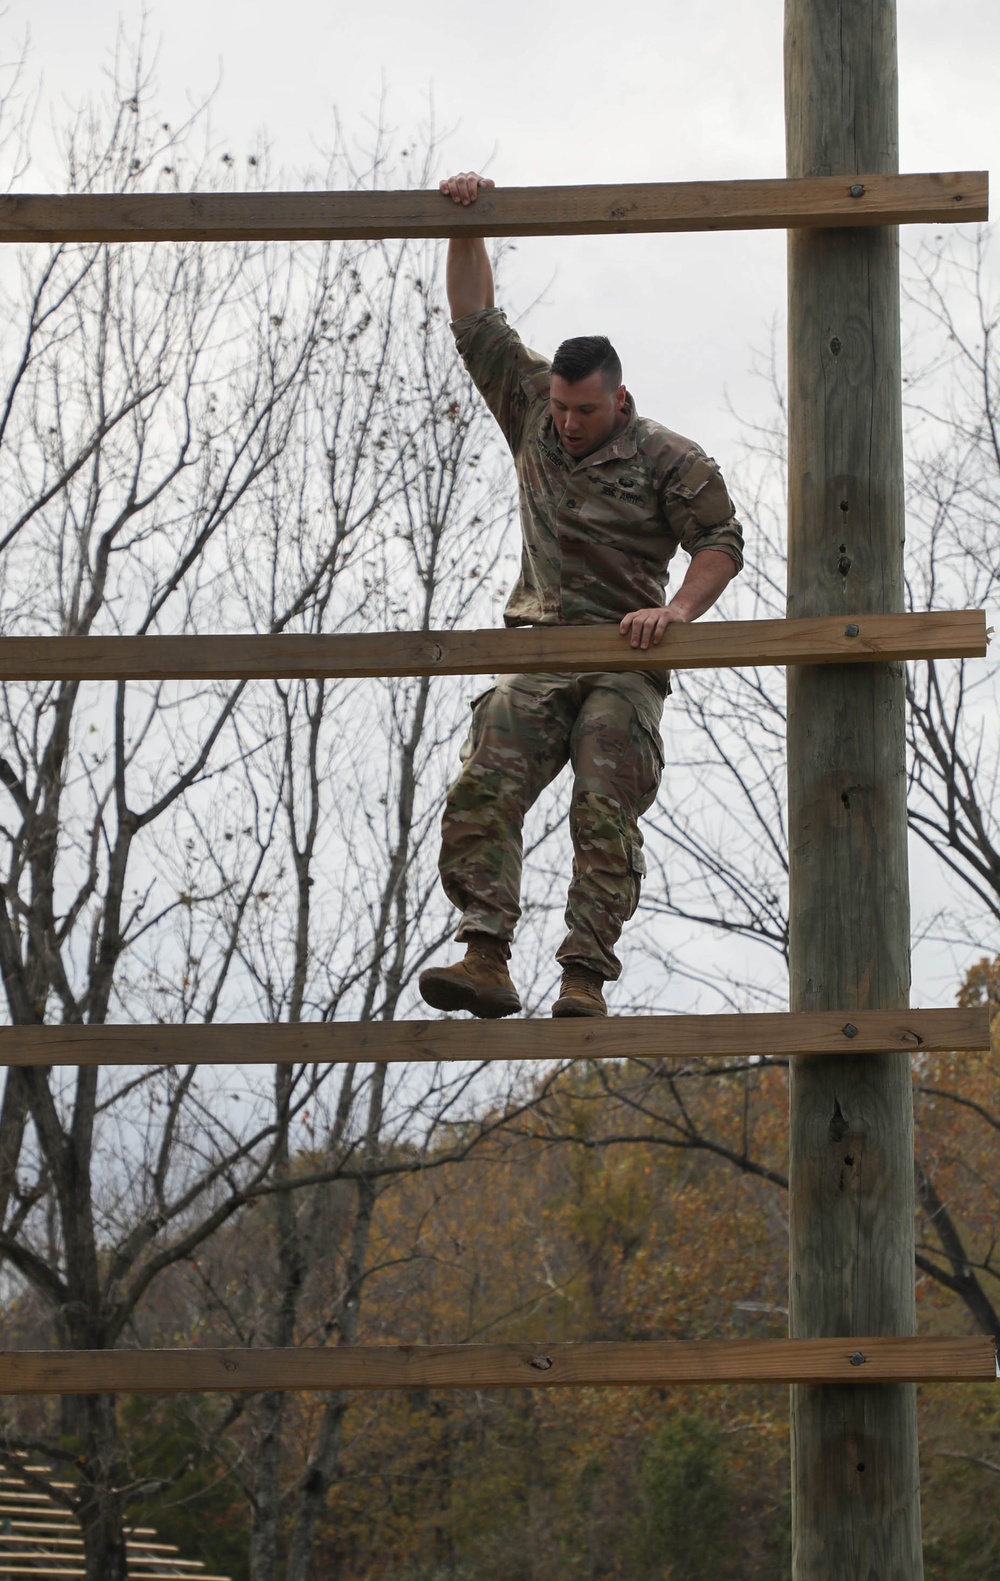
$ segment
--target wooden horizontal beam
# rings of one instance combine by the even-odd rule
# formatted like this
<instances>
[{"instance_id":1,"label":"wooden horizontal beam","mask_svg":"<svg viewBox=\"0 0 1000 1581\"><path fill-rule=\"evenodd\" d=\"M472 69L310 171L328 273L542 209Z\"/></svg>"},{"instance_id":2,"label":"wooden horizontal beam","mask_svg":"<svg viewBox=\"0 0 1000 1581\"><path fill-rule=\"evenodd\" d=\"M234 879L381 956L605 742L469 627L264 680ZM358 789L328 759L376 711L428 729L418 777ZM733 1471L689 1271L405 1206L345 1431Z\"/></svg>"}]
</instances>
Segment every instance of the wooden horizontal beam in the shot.
<instances>
[{"instance_id":1,"label":"wooden horizontal beam","mask_svg":"<svg viewBox=\"0 0 1000 1581\"><path fill-rule=\"evenodd\" d=\"M988 173L958 173L882 174L786 179L505 188L482 192L476 204L465 209L437 191L105 194L13 195L0 198L0 242L69 242L311 240L567 235L889 225L923 222L983 221L988 218Z\"/></svg>"},{"instance_id":2,"label":"wooden horizontal beam","mask_svg":"<svg viewBox=\"0 0 1000 1581\"><path fill-rule=\"evenodd\" d=\"M554 1344L424 1345L273 1349L1 1352L0 1394L236 1392L266 1390L592 1386L765 1381L787 1382L990 1381L997 1375L994 1341L985 1336L972 1338L872 1338L558 1343Z\"/></svg>"},{"instance_id":3,"label":"wooden horizontal beam","mask_svg":"<svg viewBox=\"0 0 1000 1581\"><path fill-rule=\"evenodd\" d=\"M13 1546L29 1542L46 1543L64 1550L82 1547L82 1537L73 1535L33 1538L18 1528L29 1523L14 1519L3 1523L10 1526L10 1531L0 1531L0 1548L6 1552ZM171 1557L181 1552L176 1545L127 1539L126 1548L138 1563L147 1564L174 1562ZM67 1515L67 1522L56 1529L72 1534L74 1527L73 1517ZM197 1566L198 1561L177 1560L187 1567ZM53 1501L45 1500L50 1509Z\"/></svg>"},{"instance_id":4,"label":"wooden horizontal beam","mask_svg":"<svg viewBox=\"0 0 1000 1581\"><path fill-rule=\"evenodd\" d=\"M647 651L632 649L616 624L541 626L467 631L363 633L344 635L269 635L0 637L0 682L38 680L97 680L357 678L567 671L587 672L809 664L840 664L985 656L987 645L985 612L969 611L746 621L721 621L669 626L660 645Z\"/></svg>"},{"instance_id":5,"label":"wooden horizontal beam","mask_svg":"<svg viewBox=\"0 0 1000 1581\"><path fill-rule=\"evenodd\" d=\"M569 1059L687 1059L706 1057L786 1056L983 1050L990 1047L989 1011L986 1006L940 1010L812 1012L518 1020L473 1022L468 1019L287 1024L81 1025L16 1026L0 1028L0 1066L118 1066L219 1064L224 1065L512 1060L562 1061Z\"/></svg>"}]
</instances>

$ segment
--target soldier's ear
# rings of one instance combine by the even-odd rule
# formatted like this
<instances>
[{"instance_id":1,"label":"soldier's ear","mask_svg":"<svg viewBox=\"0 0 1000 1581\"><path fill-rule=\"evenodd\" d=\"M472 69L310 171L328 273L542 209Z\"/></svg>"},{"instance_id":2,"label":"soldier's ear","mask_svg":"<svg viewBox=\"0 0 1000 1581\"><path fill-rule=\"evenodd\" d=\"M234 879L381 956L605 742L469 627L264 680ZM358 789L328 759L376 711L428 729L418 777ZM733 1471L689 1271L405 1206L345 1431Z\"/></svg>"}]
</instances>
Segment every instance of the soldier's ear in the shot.
<instances>
[{"instance_id":1,"label":"soldier's ear","mask_svg":"<svg viewBox=\"0 0 1000 1581\"><path fill-rule=\"evenodd\" d=\"M618 388L616 394L616 403L619 410L622 411L625 409L627 402L627 387L622 383Z\"/></svg>"}]
</instances>

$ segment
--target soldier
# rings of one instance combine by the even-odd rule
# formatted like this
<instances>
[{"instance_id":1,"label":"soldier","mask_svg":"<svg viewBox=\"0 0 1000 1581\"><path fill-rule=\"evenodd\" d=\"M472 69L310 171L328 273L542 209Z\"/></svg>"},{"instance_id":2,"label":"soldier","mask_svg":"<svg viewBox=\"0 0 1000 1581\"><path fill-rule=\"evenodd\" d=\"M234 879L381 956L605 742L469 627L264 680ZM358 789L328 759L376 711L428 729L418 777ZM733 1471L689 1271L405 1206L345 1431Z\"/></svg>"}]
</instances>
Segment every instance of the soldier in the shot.
<instances>
[{"instance_id":1,"label":"soldier","mask_svg":"<svg viewBox=\"0 0 1000 1581\"><path fill-rule=\"evenodd\" d=\"M637 414L613 348L604 336L582 336L563 342L551 362L525 346L494 304L493 277L484 241L470 236L449 242L447 292L458 350L509 444L516 465L523 544L520 575L505 609L506 625L615 622L634 649L658 645L669 623L693 621L710 608L742 565L743 536L718 467L695 443ZM669 680L666 671L505 676L473 704L472 725L443 814L440 871L445 893L462 914L455 938L467 945L464 960L421 973L420 994L434 1008L492 1018L516 1013L521 1005L506 963L520 910L521 832L526 810L568 761L575 772L569 821L575 857L566 910L567 934L556 955L564 971L553 1016L606 1016L603 983L621 975L614 946L637 905L644 866L638 820L656 797L663 764L659 724ZM468 171L441 182L440 192L466 207L494 182ZM691 557L680 588L665 605L666 569L680 543Z\"/></svg>"}]
</instances>

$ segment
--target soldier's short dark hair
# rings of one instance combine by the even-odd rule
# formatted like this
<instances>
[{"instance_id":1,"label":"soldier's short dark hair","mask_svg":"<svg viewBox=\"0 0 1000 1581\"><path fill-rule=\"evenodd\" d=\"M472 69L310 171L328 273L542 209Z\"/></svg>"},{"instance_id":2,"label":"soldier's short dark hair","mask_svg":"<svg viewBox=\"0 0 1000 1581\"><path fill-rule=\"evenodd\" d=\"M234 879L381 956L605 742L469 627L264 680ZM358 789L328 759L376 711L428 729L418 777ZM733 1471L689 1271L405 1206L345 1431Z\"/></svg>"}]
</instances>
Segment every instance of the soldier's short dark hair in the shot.
<instances>
[{"instance_id":1,"label":"soldier's short dark hair","mask_svg":"<svg viewBox=\"0 0 1000 1581\"><path fill-rule=\"evenodd\" d=\"M576 336L561 343L556 352L551 365L552 372L570 383L575 383L597 371L601 372L609 388L616 389L622 384L622 367L620 359L608 338L602 335Z\"/></svg>"}]
</instances>

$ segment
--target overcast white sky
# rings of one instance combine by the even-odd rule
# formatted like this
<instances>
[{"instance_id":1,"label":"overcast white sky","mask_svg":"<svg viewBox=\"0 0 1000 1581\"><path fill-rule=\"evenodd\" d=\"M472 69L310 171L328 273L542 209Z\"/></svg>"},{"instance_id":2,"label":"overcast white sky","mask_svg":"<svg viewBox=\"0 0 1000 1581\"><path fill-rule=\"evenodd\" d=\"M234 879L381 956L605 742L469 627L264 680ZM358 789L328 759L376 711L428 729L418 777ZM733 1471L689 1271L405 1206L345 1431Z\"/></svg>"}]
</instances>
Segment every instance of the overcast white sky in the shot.
<instances>
[{"instance_id":1,"label":"overcast white sky","mask_svg":"<svg viewBox=\"0 0 1000 1581\"><path fill-rule=\"evenodd\" d=\"M407 137L426 125L431 98L438 128L450 131L440 172L487 164L496 181L518 185L783 175L782 0L635 0L626 8L587 0L470 5L463 0L331 0L173 0L145 7L149 54L155 54L163 115L173 121L213 90L219 150L243 155L265 131L285 187L307 166L322 166L317 149L329 144L335 107L347 132L362 135L386 89L389 120ZM751 415L764 397L750 367L785 308L784 234L751 232L705 236L543 239L521 242L509 273L505 305L517 312L542 295L522 327L539 348L550 351L566 334L605 331L619 347L640 410L699 440L729 469L741 427L727 406ZM1000 169L996 82L1000 56L1000 6L993 0L899 0L902 170ZM49 190L58 180L46 131L52 119L102 91L120 23L134 39L145 9L135 0L6 0L3 61L29 37L29 75L43 79L44 97L37 124L38 164L21 190ZM951 998L955 969L929 959L918 1003ZM915 248L921 230L910 228L903 242Z\"/></svg>"},{"instance_id":2,"label":"overcast white sky","mask_svg":"<svg viewBox=\"0 0 1000 1581\"><path fill-rule=\"evenodd\" d=\"M431 95L439 128L453 129L444 163L454 169L487 163L496 180L514 184L779 176L783 171L782 0L634 1L627 9L585 0L474 6L459 0L336 0L325 6L313 0L175 0L146 7L146 32L156 51L165 114L173 118L219 83L213 114L221 145L239 154L265 128L288 186L328 139L334 106L349 131L376 113L384 83L392 122L405 133L425 122ZM754 347L764 346L784 301L784 234L750 233L706 236L546 239L521 242L509 279L508 300L517 309L545 294L527 323L533 341L550 350L564 335L602 330L616 341L640 409L699 440L724 463L738 432L724 400L746 411L758 395L749 371ZM1000 147L995 80L1000 59L1000 7L992 0L954 0L943 27L940 0L899 0L902 170L990 168ZM145 9L134 0L8 0L4 19L8 59L17 37L29 34L31 71L42 74L49 103L76 103L100 90L120 21L134 37Z\"/></svg>"}]
</instances>

